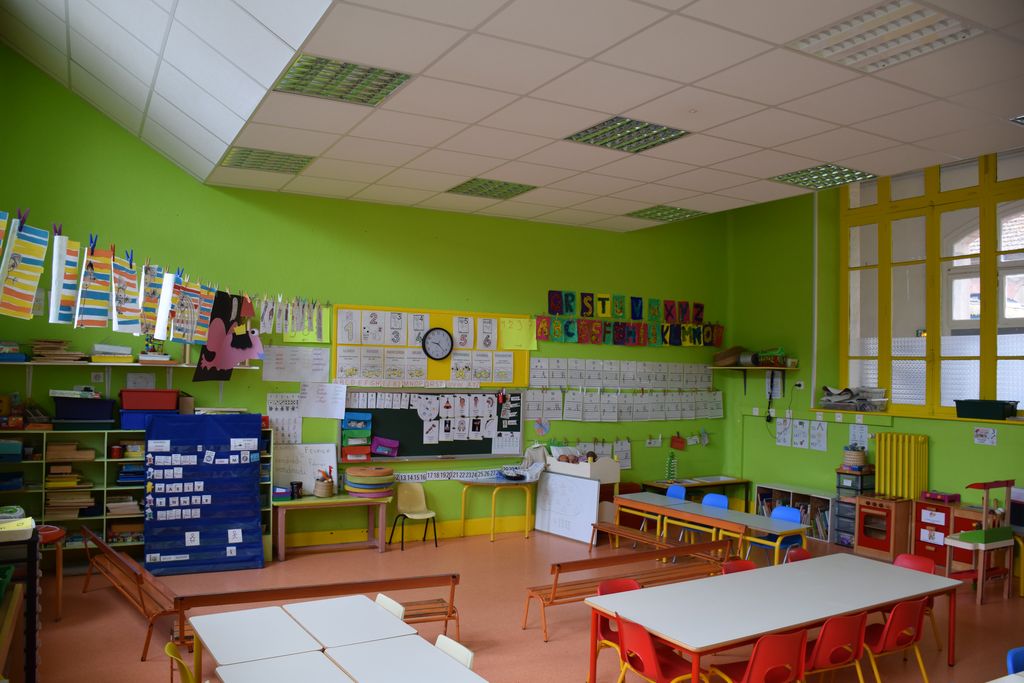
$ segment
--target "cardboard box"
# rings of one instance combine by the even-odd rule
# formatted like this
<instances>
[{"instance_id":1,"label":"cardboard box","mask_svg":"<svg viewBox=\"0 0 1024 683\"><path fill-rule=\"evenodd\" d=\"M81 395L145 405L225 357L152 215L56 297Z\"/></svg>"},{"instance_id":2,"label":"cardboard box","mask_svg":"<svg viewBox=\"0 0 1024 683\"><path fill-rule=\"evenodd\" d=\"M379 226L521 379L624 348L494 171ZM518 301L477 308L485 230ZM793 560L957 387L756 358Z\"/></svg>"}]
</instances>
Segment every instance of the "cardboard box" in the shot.
<instances>
[{"instance_id":1,"label":"cardboard box","mask_svg":"<svg viewBox=\"0 0 1024 683\"><path fill-rule=\"evenodd\" d=\"M195 413L195 397L183 392L178 396L178 410L179 414L190 415Z\"/></svg>"}]
</instances>

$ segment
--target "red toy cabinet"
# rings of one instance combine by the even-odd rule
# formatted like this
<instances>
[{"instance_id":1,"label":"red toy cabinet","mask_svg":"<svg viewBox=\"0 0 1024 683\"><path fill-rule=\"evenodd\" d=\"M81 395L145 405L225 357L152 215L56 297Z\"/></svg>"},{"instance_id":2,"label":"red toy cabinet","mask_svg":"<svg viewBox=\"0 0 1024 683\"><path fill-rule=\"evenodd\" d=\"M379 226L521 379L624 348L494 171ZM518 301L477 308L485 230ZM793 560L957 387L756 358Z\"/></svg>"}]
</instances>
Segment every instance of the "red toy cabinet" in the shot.
<instances>
[{"instance_id":1,"label":"red toy cabinet","mask_svg":"<svg viewBox=\"0 0 1024 683\"><path fill-rule=\"evenodd\" d=\"M939 567L945 566L946 559L945 536L954 533L981 528L981 508L966 507L958 503L948 503L921 498L914 501L913 520L913 554L932 558ZM953 558L955 565L971 566L972 559L970 550L954 549Z\"/></svg>"}]
</instances>

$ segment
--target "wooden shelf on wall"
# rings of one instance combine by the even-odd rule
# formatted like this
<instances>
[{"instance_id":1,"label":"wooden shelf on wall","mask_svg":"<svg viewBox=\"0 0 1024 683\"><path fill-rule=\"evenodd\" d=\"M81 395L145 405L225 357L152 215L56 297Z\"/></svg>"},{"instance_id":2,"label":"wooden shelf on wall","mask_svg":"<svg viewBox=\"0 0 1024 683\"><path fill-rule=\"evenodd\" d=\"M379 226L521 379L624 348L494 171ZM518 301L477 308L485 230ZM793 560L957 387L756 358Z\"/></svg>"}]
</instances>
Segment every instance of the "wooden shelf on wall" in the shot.
<instances>
[{"instance_id":1,"label":"wooden shelf on wall","mask_svg":"<svg viewBox=\"0 0 1024 683\"><path fill-rule=\"evenodd\" d=\"M800 368L782 367L758 366L708 366L713 371L742 371L744 395L747 393L747 371L762 372L780 372L784 373L788 371L798 371Z\"/></svg>"}]
</instances>

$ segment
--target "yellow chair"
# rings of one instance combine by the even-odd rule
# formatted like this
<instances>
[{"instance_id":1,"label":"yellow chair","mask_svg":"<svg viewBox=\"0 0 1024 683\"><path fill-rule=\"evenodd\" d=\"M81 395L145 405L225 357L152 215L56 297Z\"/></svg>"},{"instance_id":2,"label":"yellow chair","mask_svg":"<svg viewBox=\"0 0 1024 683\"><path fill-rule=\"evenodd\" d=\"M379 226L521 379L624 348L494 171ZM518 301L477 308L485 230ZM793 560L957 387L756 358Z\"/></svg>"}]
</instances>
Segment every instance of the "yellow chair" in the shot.
<instances>
[{"instance_id":1,"label":"yellow chair","mask_svg":"<svg viewBox=\"0 0 1024 683\"><path fill-rule=\"evenodd\" d=\"M428 522L432 523L434 544L437 548L436 516L435 512L427 508L424 488L421 483L398 483L397 488L396 516L394 520L388 542L390 546L399 519L401 519L401 550L404 550L404 525L406 519L425 520L423 537L422 541L426 540Z\"/></svg>"},{"instance_id":2,"label":"yellow chair","mask_svg":"<svg viewBox=\"0 0 1024 683\"><path fill-rule=\"evenodd\" d=\"M176 643L172 641L165 644L165 654L169 657L171 666L171 679L173 682L173 672L174 664L176 661L181 683L198 683L192 671L188 667L181 655Z\"/></svg>"},{"instance_id":3,"label":"yellow chair","mask_svg":"<svg viewBox=\"0 0 1024 683\"><path fill-rule=\"evenodd\" d=\"M475 656L473 651L451 638L440 633L437 637L435 645L438 649L447 654L463 665L468 669L472 670L473 661Z\"/></svg>"}]
</instances>

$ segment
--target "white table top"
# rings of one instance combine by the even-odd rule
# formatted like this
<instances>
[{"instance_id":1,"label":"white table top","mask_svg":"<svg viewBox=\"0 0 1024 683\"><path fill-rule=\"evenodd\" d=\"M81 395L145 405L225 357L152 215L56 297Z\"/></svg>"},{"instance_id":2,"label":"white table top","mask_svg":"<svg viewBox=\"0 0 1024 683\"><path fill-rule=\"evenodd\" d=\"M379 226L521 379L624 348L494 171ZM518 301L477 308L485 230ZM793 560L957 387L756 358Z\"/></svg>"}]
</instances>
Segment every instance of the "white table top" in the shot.
<instances>
[{"instance_id":1,"label":"white table top","mask_svg":"<svg viewBox=\"0 0 1024 683\"><path fill-rule=\"evenodd\" d=\"M958 585L959 581L915 571L848 554L835 554L804 561L586 599L587 604L609 614L618 612L622 617L640 624L653 633L690 651L708 651L728 644L754 639L762 634L820 622L831 616L859 611L949 589ZM684 616L701 615L699 619Z\"/></svg>"},{"instance_id":2,"label":"white table top","mask_svg":"<svg viewBox=\"0 0 1024 683\"><path fill-rule=\"evenodd\" d=\"M283 609L324 647L335 647L382 639L415 634L415 629L362 594L283 605Z\"/></svg>"},{"instance_id":3,"label":"white table top","mask_svg":"<svg viewBox=\"0 0 1024 683\"><path fill-rule=\"evenodd\" d=\"M247 662L217 667L216 672L223 683L280 683L284 681L295 681L303 683L352 683L352 679L322 652L309 652L299 654Z\"/></svg>"},{"instance_id":4,"label":"white table top","mask_svg":"<svg viewBox=\"0 0 1024 683\"><path fill-rule=\"evenodd\" d=\"M784 534L806 529L808 525L789 522L735 510L714 507L670 497L660 494L649 492L637 492L639 493L623 494L617 498L684 511L709 518L746 525L749 529L765 533Z\"/></svg>"},{"instance_id":5,"label":"white table top","mask_svg":"<svg viewBox=\"0 0 1024 683\"><path fill-rule=\"evenodd\" d=\"M1009 674L996 679L991 680L987 683L1024 683L1024 673L1019 673L1017 674Z\"/></svg>"},{"instance_id":6,"label":"white table top","mask_svg":"<svg viewBox=\"0 0 1024 683\"><path fill-rule=\"evenodd\" d=\"M398 681L414 681L418 683L488 683L484 679L465 667L456 660L417 635L411 635L328 649L325 653L333 660L357 683L394 683Z\"/></svg>"},{"instance_id":7,"label":"white table top","mask_svg":"<svg viewBox=\"0 0 1024 683\"><path fill-rule=\"evenodd\" d=\"M220 666L320 650L321 645L282 609L275 606L196 616L189 619L197 635L211 655Z\"/></svg>"}]
</instances>

